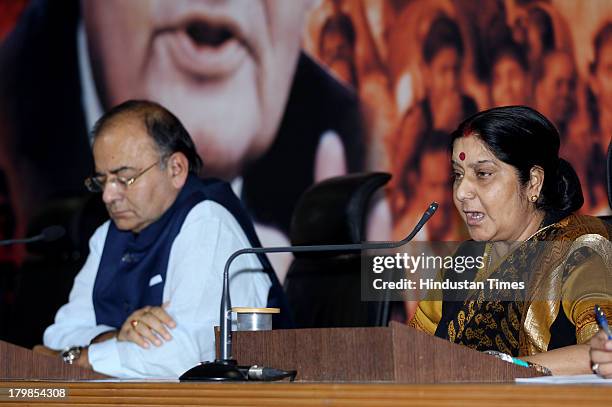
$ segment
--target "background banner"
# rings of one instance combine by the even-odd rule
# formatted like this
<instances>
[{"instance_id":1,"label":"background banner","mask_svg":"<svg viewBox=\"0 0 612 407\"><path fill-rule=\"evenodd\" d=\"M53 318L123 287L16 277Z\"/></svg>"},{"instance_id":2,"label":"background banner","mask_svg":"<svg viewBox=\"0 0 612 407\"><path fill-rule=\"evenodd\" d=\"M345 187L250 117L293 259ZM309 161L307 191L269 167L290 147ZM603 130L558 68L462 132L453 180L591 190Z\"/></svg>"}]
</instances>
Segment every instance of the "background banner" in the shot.
<instances>
[{"instance_id":1,"label":"background banner","mask_svg":"<svg viewBox=\"0 0 612 407\"><path fill-rule=\"evenodd\" d=\"M462 241L467 235L452 203L448 149L449 132L472 113L495 106L521 104L534 107L553 121L562 135L561 155L571 162L580 177L585 198L582 214L609 214L605 183L605 158L612 131L612 1L561 0L324 0L218 1L176 0L0 0L0 238L26 235L50 224L65 224L69 231L61 246L48 249L1 249L0 291L5 310L15 305L15 287L26 279L19 270L57 267L54 276L70 282L88 253L87 240L106 215L97 198L87 194L82 182L93 170L89 130L105 110L127 99L149 99L161 103L178 116L192 135L204 162L203 175L228 179L254 219L264 246L289 244L291 214L300 195L314 183L332 176L361 171L388 171L394 177L373 206L368 226L368 239L402 238L410 231L431 200L439 201L441 207L417 238L432 241ZM282 280L292 259L291 254L271 258ZM64 283L57 297L68 295Z\"/></svg>"}]
</instances>

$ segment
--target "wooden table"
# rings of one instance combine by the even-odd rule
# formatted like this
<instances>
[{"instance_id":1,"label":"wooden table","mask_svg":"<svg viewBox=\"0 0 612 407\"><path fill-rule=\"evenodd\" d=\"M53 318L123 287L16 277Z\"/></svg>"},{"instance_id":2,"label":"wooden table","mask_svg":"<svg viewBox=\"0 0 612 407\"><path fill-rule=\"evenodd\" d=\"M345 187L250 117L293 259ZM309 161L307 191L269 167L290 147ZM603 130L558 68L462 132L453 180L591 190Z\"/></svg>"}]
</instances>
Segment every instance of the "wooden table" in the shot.
<instances>
[{"instance_id":1,"label":"wooden table","mask_svg":"<svg viewBox=\"0 0 612 407\"><path fill-rule=\"evenodd\" d=\"M21 406L46 404L54 405L106 406L111 405L134 406L183 406L187 405L228 406L259 405L272 406L374 406L378 407L402 405L441 406L493 406L497 407L544 406L560 406L609 405L612 398L612 386L600 385L560 386L549 386L525 384L486 384L422 385L386 384L298 383L183 383L161 382L52 382L6 381L0 383L5 393L7 388L62 388L68 390L68 397L64 399L9 399L4 395L0 400L0 405L10 405Z\"/></svg>"}]
</instances>

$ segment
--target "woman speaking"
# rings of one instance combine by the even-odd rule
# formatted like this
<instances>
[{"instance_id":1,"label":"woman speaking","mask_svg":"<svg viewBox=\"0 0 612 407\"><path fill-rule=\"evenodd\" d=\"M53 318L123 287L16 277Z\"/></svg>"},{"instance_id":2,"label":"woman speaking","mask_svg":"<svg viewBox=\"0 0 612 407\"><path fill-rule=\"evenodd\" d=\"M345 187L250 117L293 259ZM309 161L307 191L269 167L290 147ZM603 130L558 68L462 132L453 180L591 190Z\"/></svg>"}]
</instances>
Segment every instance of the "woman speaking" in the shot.
<instances>
[{"instance_id":1,"label":"woman speaking","mask_svg":"<svg viewBox=\"0 0 612 407\"><path fill-rule=\"evenodd\" d=\"M584 203L580 183L571 165L558 156L560 141L558 132L548 119L533 109L521 106L508 106L483 111L465 120L451 136L451 141L454 203L468 230L473 241L464 243L458 250L467 245L477 247L484 259L482 267L463 274L477 280L524 281L525 289L513 298L495 295L491 290L474 290L462 299L431 301L421 301L411 325L428 333L480 351L495 350L550 368L553 374L589 374L596 361L589 355L602 353L612 363L612 351L589 352L589 342L598 330L593 307L598 303L610 320L612 313L612 227L597 218L575 214Z\"/></svg>"}]
</instances>

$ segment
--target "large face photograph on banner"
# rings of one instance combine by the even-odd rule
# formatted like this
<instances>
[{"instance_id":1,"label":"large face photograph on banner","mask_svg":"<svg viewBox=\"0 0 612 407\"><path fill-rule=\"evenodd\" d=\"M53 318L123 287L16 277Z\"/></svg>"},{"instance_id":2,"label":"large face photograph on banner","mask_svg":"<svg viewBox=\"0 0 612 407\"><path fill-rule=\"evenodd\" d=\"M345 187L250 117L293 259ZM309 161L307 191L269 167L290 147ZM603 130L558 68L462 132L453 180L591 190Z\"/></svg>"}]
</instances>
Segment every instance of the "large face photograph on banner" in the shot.
<instances>
[{"instance_id":1,"label":"large face photograph on banner","mask_svg":"<svg viewBox=\"0 0 612 407\"><path fill-rule=\"evenodd\" d=\"M316 183L338 175L377 170L393 176L371 203L363 240L401 239L411 230L432 200L439 203L438 212L416 238L425 241L460 241L469 236L453 204L449 136L463 120L477 112L497 106L528 105L551 119L561 135L560 155L571 163L580 179L585 201L580 214L611 215L606 186L606 157L612 133L612 2L561 0L268 0L233 1L101 0L0 0L0 239L29 236L48 224L63 224L68 235L53 246L0 248L0 334L24 323L11 310L29 313L46 286L56 288L40 327L48 325L57 307L66 301L72 279L87 257L89 236L108 217L99 197L89 194L82 182L95 171L91 149L93 124L109 109L131 98L160 102L179 118L193 138L203 162L201 177L217 177L229 182L251 216L263 246L290 245L292 214L301 195ZM294 256L287 253L270 258L282 282ZM15 332L14 343L32 344L33 338ZM17 294L30 283L38 286L23 297Z\"/></svg>"}]
</instances>

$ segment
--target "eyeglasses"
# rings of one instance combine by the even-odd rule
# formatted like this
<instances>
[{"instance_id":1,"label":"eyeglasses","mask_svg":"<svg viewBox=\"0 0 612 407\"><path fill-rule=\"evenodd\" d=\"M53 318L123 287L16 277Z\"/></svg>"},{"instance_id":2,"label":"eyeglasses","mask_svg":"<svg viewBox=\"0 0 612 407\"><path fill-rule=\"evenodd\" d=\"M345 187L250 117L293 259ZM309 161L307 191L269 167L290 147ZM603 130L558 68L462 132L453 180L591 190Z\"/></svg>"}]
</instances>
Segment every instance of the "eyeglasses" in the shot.
<instances>
[{"instance_id":1,"label":"eyeglasses","mask_svg":"<svg viewBox=\"0 0 612 407\"><path fill-rule=\"evenodd\" d=\"M146 168L136 175L132 177L126 178L127 177L116 176L112 179L108 180L106 176L95 176L89 177L85 179L84 183L86 187L90 192L99 193L104 191L106 183L109 182L113 183L122 190L124 191L133 184L140 177L153 167L160 163L159 160L154 163Z\"/></svg>"}]
</instances>

